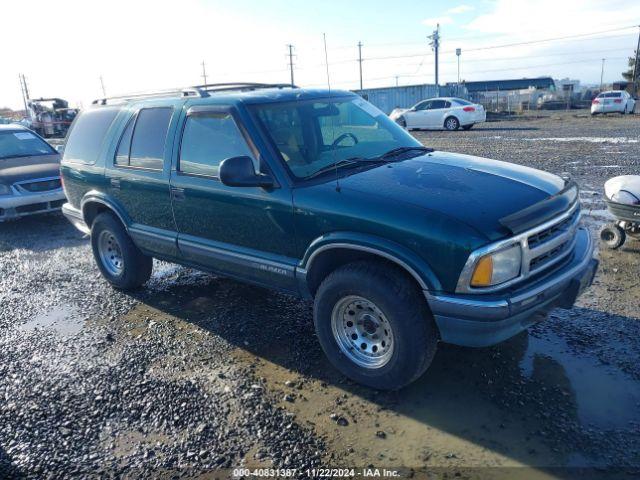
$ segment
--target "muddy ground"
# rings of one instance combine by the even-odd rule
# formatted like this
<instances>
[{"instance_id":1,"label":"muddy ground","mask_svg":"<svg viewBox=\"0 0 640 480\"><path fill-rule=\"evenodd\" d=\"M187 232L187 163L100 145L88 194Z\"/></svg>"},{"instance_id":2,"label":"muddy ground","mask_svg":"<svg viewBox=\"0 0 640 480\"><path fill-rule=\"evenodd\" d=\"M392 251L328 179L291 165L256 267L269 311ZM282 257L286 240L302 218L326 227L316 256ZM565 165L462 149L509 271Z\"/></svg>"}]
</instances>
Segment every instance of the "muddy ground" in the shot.
<instances>
[{"instance_id":1,"label":"muddy ground","mask_svg":"<svg viewBox=\"0 0 640 480\"><path fill-rule=\"evenodd\" d=\"M342 377L326 362L313 334L311 305L293 298L157 261L149 286L131 296L112 290L98 274L86 239L61 217L53 215L0 224L0 477L122 476L126 478L210 475L225 477L236 467L291 467L303 478L305 468L324 466L391 468L408 477L426 471L450 478L584 478L610 476L633 479L640 466L640 241L631 240L619 251L600 250L601 267L593 285L572 311L557 310L530 330L494 348L472 349L442 345L425 377L400 392L380 393L358 386ZM466 132L415 132L424 145L524 164L574 178L582 187L584 221L595 233L608 218L602 198L604 180L614 175L640 173L640 119L636 116L590 117L579 112L559 112L540 118L488 123Z\"/></svg>"}]
</instances>

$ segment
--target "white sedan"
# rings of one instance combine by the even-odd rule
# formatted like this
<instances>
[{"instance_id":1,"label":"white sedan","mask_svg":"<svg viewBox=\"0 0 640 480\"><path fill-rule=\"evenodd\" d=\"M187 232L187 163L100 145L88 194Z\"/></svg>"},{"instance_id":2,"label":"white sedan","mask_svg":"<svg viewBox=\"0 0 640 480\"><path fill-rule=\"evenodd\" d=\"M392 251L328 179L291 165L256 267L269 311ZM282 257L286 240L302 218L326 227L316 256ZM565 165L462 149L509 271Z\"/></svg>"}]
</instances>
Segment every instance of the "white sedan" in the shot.
<instances>
[{"instance_id":1,"label":"white sedan","mask_svg":"<svg viewBox=\"0 0 640 480\"><path fill-rule=\"evenodd\" d=\"M482 105L472 103L463 99L452 97L441 97L421 101L413 107L408 109L394 109L389 117L407 129L444 129L453 131L462 128L466 130L470 129L474 124L486 121L486 113Z\"/></svg>"},{"instance_id":2,"label":"white sedan","mask_svg":"<svg viewBox=\"0 0 640 480\"><path fill-rule=\"evenodd\" d=\"M636 103L633 97L626 91L608 91L600 93L592 102L591 109L591 114L594 115L601 113L611 113L616 112L625 114L629 113L633 113Z\"/></svg>"}]
</instances>

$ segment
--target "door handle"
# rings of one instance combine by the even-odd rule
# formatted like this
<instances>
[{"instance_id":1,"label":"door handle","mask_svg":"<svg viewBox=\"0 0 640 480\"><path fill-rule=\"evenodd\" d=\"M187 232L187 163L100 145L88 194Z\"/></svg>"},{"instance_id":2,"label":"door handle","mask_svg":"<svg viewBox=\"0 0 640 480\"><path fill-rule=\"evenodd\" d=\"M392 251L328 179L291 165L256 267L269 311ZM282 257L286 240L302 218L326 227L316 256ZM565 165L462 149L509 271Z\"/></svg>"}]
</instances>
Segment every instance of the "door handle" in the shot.
<instances>
[{"instance_id":1,"label":"door handle","mask_svg":"<svg viewBox=\"0 0 640 480\"><path fill-rule=\"evenodd\" d=\"M185 200L185 192L183 188L180 188L172 187L170 191L171 191L171 195L172 199L177 201L181 201Z\"/></svg>"},{"instance_id":2,"label":"door handle","mask_svg":"<svg viewBox=\"0 0 640 480\"><path fill-rule=\"evenodd\" d=\"M111 178L110 181L111 186L116 189L120 189L121 186L120 179L115 178Z\"/></svg>"}]
</instances>

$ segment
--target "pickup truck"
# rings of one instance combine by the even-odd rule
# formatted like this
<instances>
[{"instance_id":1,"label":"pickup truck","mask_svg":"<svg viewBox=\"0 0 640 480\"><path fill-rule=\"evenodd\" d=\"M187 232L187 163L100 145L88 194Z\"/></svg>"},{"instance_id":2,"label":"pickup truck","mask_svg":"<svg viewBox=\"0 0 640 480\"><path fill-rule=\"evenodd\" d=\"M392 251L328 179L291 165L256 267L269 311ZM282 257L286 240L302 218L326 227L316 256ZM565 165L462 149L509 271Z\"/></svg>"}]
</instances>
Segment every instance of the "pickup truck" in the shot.
<instances>
[{"instance_id":1,"label":"pickup truck","mask_svg":"<svg viewBox=\"0 0 640 480\"><path fill-rule=\"evenodd\" d=\"M313 300L314 325L320 345L334 366L353 380L378 389L397 389L417 379L429 367L439 342L478 347L492 345L521 332L555 306L569 308L592 281L597 265L589 232L581 226L577 185L552 174L517 165L470 156L432 151L363 98L347 91L299 89L287 85L247 84L204 85L177 90L97 100L80 114L70 129L60 170L67 199L62 212L83 232L89 233L95 261L105 279L118 289L138 289L150 278L154 257Z\"/></svg>"}]
</instances>

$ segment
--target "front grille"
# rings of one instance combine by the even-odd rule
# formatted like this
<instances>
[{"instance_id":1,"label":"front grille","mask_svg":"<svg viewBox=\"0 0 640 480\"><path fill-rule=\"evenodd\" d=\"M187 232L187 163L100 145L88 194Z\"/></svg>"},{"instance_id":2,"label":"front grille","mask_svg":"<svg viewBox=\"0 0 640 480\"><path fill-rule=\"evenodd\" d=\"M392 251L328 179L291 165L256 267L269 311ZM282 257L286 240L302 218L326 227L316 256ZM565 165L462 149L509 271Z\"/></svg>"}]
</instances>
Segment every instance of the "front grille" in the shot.
<instances>
[{"instance_id":1,"label":"front grille","mask_svg":"<svg viewBox=\"0 0 640 480\"><path fill-rule=\"evenodd\" d=\"M19 184L19 188L28 192L35 193L39 192L43 192L60 189L62 185L61 184L61 180L58 178L48 179L35 181L31 182L24 182Z\"/></svg>"},{"instance_id":2,"label":"front grille","mask_svg":"<svg viewBox=\"0 0 640 480\"><path fill-rule=\"evenodd\" d=\"M576 208L574 212L568 217L554 224L543 230L536 232L528 237L525 246L525 269L531 274L536 273L546 268L556 264L572 250L574 243L575 235L575 231L578 225L580 214L579 208Z\"/></svg>"}]
</instances>

